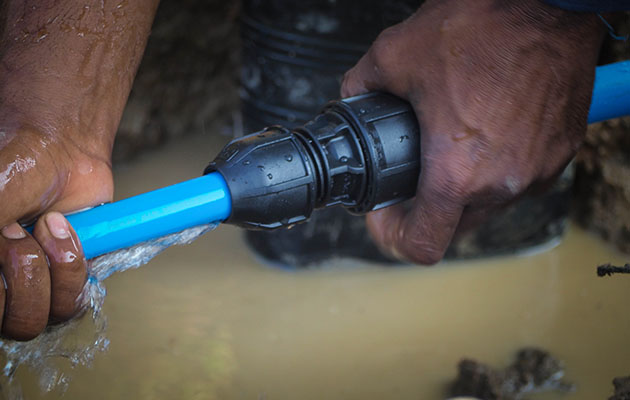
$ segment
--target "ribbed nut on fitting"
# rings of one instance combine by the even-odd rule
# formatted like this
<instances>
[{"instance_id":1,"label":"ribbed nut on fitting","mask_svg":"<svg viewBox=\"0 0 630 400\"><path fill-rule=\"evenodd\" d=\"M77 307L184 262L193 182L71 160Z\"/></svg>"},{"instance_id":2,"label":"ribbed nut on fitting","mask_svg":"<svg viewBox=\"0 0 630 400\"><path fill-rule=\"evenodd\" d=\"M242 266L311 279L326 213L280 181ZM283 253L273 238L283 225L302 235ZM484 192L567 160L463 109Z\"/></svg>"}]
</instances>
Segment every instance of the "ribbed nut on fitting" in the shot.
<instances>
[{"instance_id":1,"label":"ribbed nut on fitting","mask_svg":"<svg viewBox=\"0 0 630 400\"><path fill-rule=\"evenodd\" d=\"M319 115L303 126L292 131L282 127L274 126L230 142L206 169L205 173L219 171L225 179L232 197L232 214L226 222L252 229L273 229L306 221L314 209L341 205L354 213L361 214L397 203L413 196L418 179L420 146L419 131L414 113L407 103L393 96L381 93L371 93L364 95L329 103Z\"/></svg>"}]
</instances>

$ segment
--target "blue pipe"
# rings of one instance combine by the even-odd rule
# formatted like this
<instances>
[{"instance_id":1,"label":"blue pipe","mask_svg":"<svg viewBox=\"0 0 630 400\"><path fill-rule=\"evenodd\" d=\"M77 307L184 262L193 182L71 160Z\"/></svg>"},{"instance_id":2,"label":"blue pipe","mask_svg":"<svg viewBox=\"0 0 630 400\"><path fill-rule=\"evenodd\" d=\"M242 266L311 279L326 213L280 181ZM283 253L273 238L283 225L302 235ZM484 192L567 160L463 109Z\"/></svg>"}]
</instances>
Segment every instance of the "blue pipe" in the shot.
<instances>
[{"instance_id":1,"label":"blue pipe","mask_svg":"<svg viewBox=\"0 0 630 400\"><path fill-rule=\"evenodd\" d=\"M231 199L227 185L223 177L218 173L212 173L201 177L109 204L67 216L69 221L75 230L82 244L85 255L89 259L111 251L131 246L140 242L172 233L194 226L214 222L221 222L229 218L231 211ZM630 60L597 68L591 106L588 119L589 123L605 120L630 114Z\"/></svg>"},{"instance_id":2,"label":"blue pipe","mask_svg":"<svg viewBox=\"0 0 630 400\"><path fill-rule=\"evenodd\" d=\"M219 173L211 173L207 175L115 202L107 204L74 214L68 215L67 219L75 230L80 240L87 260L111 251L128 247L147 240L183 230L190 227L222 221L228 218L231 212L231 200L226 182Z\"/></svg>"},{"instance_id":3,"label":"blue pipe","mask_svg":"<svg viewBox=\"0 0 630 400\"><path fill-rule=\"evenodd\" d=\"M623 61L602 66L596 68L595 80L588 120L589 124L623 116L630 115L630 61Z\"/></svg>"}]
</instances>

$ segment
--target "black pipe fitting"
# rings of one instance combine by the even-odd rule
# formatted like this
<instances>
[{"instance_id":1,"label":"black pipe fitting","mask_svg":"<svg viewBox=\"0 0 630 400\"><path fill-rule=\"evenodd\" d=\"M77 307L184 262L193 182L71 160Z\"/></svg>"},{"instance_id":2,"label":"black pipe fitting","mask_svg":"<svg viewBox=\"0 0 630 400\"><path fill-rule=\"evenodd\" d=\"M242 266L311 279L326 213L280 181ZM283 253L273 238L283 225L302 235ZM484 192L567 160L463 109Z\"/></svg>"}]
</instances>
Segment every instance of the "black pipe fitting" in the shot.
<instances>
[{"instance_id":1,"label":"black pipe fitting","mask_svg":"<svg viewBox=\"0 0 630 400\"><path fill-rule=\"evenodd\" d=\"M301 127L292 130L279 126L274 126L230 142L209 165L203 173L218 172L225 178L232 197L232 214L226 222L250 229L275 229L306 221L314 209L341 205L354 214L361 214L395 204L414 196L420 169L420 132L414 112L408 103L392 95L381 93L370 93L329 103L318 116Z\"/></svg>"}]
</instances>

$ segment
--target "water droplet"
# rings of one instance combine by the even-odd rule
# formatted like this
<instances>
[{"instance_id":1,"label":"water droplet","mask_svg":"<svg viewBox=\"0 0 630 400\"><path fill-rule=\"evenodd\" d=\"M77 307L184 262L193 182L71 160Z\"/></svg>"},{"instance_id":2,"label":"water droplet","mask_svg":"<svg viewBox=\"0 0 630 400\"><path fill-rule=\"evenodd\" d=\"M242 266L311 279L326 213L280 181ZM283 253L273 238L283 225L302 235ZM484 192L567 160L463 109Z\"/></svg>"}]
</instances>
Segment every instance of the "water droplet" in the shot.
<instances>
[{"instance_id":1,"label":"water droplet","mask_svg":"<svg viewBox=\"0 0 630 400\"><path fill-rule=\"evenodd\" d=\"M287 162L291 162L293 159L292 155L291 154L287 154L286 156L285 154L285 159Z\"/></svg>"},{"instance_id":2,"label":"water droplet","mask_svg":"<svg viewBox=\"0 0 630 400\"><path fill-rule=\"evenodd\" d=\"M37 33L37 39L34 41L37 43L41 42L43 40L47 37L49 33L46 28L41 28Z\"/></svg>"},{"instance_id":3,"label":"water droplet","mask_svg":"<svg viewBox=\"0 0 630 400\"><path fill-rule=\"evenodd\" d=\"M359 112L361 115L366 113L366 110L362 108L361 109L360 107Z\"/></svg>"},{"instance_id":4,"label":"water droplet","mask_svg":"<svg viewBox=\"0 0 630 400\"><path fill-rule=\"evenodd\" d=\"M340 159L339 157L339 161L342 163L347 163L348 161L348 157L344 156L343 155Z\"/></svg>"},{"instance_id":5,"label":"water droplet","mask_svg":"<svg viewBox=\"0 0 630 400\"><path fill-rule=\"evenodd\" d=\"M402 143L404 140L408 140L409 138L409 136L408 135L404 135L399 137L399 141Z\"/></svg>"},{"instance_id":6,"label":"water droplet","mask_svg":"<svg viewBox=\"0 0 630 400\"><path fill-rule=\"evenodd\" d=\"M260 171L264 171L265 167L263 165L259 165L257 166Z\"/></svg>"},{"instance_id":7,"label":"water droplet","mask_svg":"<svg viewBox=\"0 0 630 400\"><path fill-rule=\"evenodd\" d=\"M273 179L273 175L270 173L268 174L267 175L268 179L271 179L269 180Z\"/></svg>"},{"instance_id":8,"label":"water droplet","mask_svg":"<svg viewBox=\"0 0 630 400\"><path fill-rule=\"evenodd\" d=\"M246 165L250 165L251 162L249 160L245 160L243 163L243 165L248 166Z\"/></svg>"}]
</instances>

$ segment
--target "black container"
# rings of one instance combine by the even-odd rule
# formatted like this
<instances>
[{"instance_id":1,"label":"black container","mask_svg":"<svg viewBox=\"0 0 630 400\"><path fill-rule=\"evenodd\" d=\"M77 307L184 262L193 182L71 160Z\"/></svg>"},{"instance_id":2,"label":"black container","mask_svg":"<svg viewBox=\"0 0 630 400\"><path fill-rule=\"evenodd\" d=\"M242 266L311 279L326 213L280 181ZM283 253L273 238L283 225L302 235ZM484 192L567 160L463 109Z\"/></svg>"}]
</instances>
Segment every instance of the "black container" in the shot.
<instances>
[{"instance_id":1,"label":"black container","mask_svg":"<svg viewBox=\"0 0 630 400\"><path fill-rule=\"evenodd\" d=\"M279 124L291 128L301 125L314 117L329 100L338 98L343 73L355 64L382 30L403 20L417 10L422 1L384 1L315 0L296 2L285 0L244 0L241 29L243 42L241 99L244 133L255 132L267 126ZM341 208L315 211L307 223L295 225L291 230L283 229L270 232L247 231L247 239L252 248L267 261L285 266L300 267L321 263L332 258L355 258L378 262L395 262L379 252L367 233L364 218L351 215ZM447 253L447 257L454 258L475 257L509 253L526 249L546 243L562 234L566 220L571 179L570 174L565 174L558 185L545 197L527 198L494 217L477 230L465 234L454 241Z\"/></svg>"},{"instance_id":2,"label":"black container","mask_svg":"<svg viewBox=\"0 0 630 400\"><path fill-rule=\"evenodd\" d=\"M343 73L355 64L382 30L405 19L419 7L421 1L380 1L318 0L295 1L279 0L244 0L241 29L243 41L242 84L241 96L245 133L253 132L273 124L280 124L290 128L300 125L314 117L328 101L339 97L339 90Z\"/></svg>"}]
</instances>

